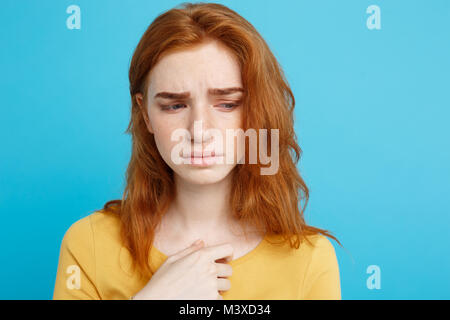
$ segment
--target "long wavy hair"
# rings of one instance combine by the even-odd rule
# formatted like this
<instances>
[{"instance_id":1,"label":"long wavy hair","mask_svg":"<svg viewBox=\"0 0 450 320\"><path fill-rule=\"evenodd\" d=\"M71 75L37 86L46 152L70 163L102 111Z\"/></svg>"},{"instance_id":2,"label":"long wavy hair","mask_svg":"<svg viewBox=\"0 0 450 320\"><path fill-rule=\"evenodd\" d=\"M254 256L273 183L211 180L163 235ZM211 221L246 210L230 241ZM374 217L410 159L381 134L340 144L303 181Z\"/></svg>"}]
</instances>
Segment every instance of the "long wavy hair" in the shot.
<instances>
[{"instance_id":1,"label":"long wavy hair","mask_svg":"<svg viewBox=\"0 0 450 320\"><path fill-rule=\"evenodd\" d=\"M244 131L248 128L268 129L268 137L274 127L279 130L279 169L275 175L260 175L260 164L237 164L231 173L233 177L229 201L234 217L239 219L244 227L250 225L271 234L281 235L284 244L287 240L292 248L298 248L303 240L310 242L307 236L319 233L339 241L326 230L307 225L303 214L308 201L309 191L296 166L302 152L293 128L293 114L295 100L281 67L263 38L249 22L232 10L221 4L201 3L184 3L159 15L146 30L134 51L129 70L131 102L131 119L125 132L132 135L132 154L126 173L126 183L122 199L108 201L100 211L120 216L122 241L131 254L134 266L138 267L141 275L151 275L150 262L150 252L156 229L167 209L176 196L173 171L160 156L153 135L147 129L141 108L136 101L136 94L141 93L147 102L148 73L164 55L172 51L187 49L209 39L215 39L226 45L234 53L240 65L245 93L243 99Z\"/></svg>"}]
</instances>

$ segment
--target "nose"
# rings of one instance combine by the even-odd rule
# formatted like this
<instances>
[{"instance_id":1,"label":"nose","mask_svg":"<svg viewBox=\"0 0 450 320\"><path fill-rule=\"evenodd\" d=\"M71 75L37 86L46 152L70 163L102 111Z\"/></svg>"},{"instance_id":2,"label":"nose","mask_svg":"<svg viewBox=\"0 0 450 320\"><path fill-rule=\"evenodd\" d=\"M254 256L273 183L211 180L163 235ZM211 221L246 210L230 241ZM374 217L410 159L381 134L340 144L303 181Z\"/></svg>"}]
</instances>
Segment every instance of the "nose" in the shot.
<instances>
[{"instance_id":1,"label":"nose","mask_svg":"<svg viewBox=\"0 0 450 320\"><path fill-rule=\"evenodd\" d=\"M211 122L208 103L205 101L201 101L196 103L192 106L191 111L189 117L189 126L188 130L190 134L191 140L191 144L196 145L205 145L209 143L212 137L208 129L210 129Z\"/></svg>"}]
</instances>

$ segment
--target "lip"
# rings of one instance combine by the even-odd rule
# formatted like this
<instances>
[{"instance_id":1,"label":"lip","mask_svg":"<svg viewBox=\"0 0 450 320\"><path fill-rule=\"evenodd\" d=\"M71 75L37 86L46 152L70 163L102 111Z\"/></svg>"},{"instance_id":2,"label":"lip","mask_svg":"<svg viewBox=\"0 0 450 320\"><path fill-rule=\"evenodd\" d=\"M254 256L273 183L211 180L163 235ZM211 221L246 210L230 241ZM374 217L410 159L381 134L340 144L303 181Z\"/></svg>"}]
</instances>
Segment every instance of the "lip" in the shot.
<instances>
[{"instance_id":1,"label":"lip","mask_svg":"<svg viewBox=\"0 0 450 320\"><path fill-rule=\"evenodd\" d=\"M206 153L202 154L197 154L193 152L192 152L190 156L182 157L185 158L193 158L198 159L209 158L220 157L224 155L222 154L215 154L214 150L213 152L212 150L211 154Z\"/></svg>"},{"instance_id":2,"label":"lip","mask_svg":"<svg viewBox=\"0 0 450 320\"><path fill-rule=\"evenodd\" d=\"M187 164L191 166L198 167L206 167L214 165L221 157L222 159L222 155L215 155L213 156L198 157L194 156L188 157L184 157L184 159L189 159Z\"/></svg>"}]
</instances>

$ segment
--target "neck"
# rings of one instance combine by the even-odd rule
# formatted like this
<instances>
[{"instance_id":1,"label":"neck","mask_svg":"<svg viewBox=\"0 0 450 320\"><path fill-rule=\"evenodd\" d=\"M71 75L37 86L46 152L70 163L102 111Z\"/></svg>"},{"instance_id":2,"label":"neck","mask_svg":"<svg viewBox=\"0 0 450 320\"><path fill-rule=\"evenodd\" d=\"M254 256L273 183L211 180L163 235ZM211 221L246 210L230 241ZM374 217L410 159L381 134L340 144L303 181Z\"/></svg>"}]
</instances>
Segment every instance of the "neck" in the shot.
<instances>
[{"instance_id":1,"label":"neck","mask_svg":"<svg viewBox=\"0 0 450 320\"><path fill-rule=\"evenodd\" d=\"M175 181L177 192L176 198L166 214L172 226L179 234L202 235L208 234L211 231L217 234L219 230L224 230L224 227L230 225L231 209L228 201L230 192L232 175L230 173L226 178L213 184L193 184L175 175Z\"/></svg>"}]
</instances>

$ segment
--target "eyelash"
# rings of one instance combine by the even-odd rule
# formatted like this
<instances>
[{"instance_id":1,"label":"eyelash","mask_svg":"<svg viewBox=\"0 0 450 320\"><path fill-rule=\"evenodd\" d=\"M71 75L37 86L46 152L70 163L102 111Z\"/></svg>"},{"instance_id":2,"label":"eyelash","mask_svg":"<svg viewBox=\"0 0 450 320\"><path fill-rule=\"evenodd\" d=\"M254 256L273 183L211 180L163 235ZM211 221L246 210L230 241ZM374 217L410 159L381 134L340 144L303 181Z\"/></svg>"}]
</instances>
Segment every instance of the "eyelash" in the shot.
<instances>
[{"instance_id":1,"label":"eyelash","mask_svg":"<svg viewBox=\"0 0 450 320\"><path fill-rule=\"evenodd\" d=\"M175 104L173 105L161 105L162 109L162 110L169 111L175 111L179 109L171 109L171 107L175 106L184 105L182 104ZM224 108L227 110L232 110L236 107L240 105L239 104L233 103L224 103L219 105L223 105L232 106L232 108Z\"/></svg>"}]
</instances>

